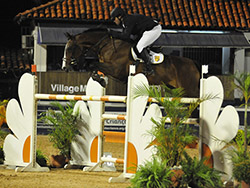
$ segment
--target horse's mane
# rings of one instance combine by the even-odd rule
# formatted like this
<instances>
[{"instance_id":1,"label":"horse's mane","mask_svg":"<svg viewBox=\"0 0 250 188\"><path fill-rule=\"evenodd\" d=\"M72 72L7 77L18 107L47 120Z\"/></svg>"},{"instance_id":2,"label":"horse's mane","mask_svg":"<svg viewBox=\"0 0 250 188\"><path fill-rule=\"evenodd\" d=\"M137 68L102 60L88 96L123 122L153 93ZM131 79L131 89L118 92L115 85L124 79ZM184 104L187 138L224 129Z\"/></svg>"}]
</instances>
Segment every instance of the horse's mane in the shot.
<instances>
[{"instance_id":1,"label":"horse's mane","mask_svg":"<svg viewBox=\"0 0 250 188\"><path fill-rule=\"evenodd\" d=\"M102 28L98 27L96 28L91 28L84 31L83 32L83 33L96 32L108 32L107 28Z\"/></svg>"}]
</instances>

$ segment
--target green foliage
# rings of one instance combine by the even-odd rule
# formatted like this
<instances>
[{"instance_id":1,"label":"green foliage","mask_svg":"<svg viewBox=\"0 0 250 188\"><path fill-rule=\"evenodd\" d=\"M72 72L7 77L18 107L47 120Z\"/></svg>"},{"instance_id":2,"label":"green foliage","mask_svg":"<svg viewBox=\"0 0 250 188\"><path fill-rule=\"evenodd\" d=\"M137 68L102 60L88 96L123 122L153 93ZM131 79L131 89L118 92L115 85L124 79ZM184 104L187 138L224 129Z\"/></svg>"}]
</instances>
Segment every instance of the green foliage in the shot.
<instances>
[{"instance_id":1,"label":"green foliage","mask_svg":"<svg viewBox=\"0 0 250 188\"><path fill-rule=\"evenodd\" d=\"M167 166L180 165L181 157L185 149L185 146L191 143L197 139L192 133L192 129L184 123L191 115L194 110L198 107L201 102L210 98L210 96L203 99L199 99L189 104L185 104L181 102L181 98L184 93L182 88L172 89L168 88L166 85L162 85L163 90L164 92L159 91L156 87L149 87L144 86L139 88L135 91L136 97L144 95L152 97L164 108L164 112L165 116L159 120L151 119L155 125L150 132L156 139L157 154L161 159L163 161L167 161ZM170 125L166 127L166 120L170 120Z\"/></svg>"},{"instance_id":2,"label":"green foliage","mask_svg":"<svg viewBox=\"0 0 250 188\"><path fill-rule=\"evenodd\" d=\"M164 116L160 120L156 119L152 119L154 126L149 132L155 139L152 143L156 144L156 152L155 156L159 157L159 161L163 161L158 164L156 160L148 162L137 171L134 180L133 178L134 187L171 187L171 184L165 185L164 183L160 184L162 178L158 179L155 177L163 177L162 173L168 174L164 171L169 171L169 167L183 165L184 177L182 177L181 186L186 187L190 186L194 188L197 187L221 187L222 183L220 180L220 174L219 172L204 165L204 159L200 161L195 158L193 159L186 154L185 147L197 139L189 125L185 124L185 121L190 118L193 112L202 102L217 97L208 95L202 99L196 100L189 104L185 104L180 101L184 93L181 88L174 89L170 89L165 85L162 86L164 92L159 91L156 87L152 87L148 88L144 86L136 89L135 93L136 97L143 96L148 96L154 98L164 109ZM161 168L160 172L155 169ZM158 183L152 184L153 180ZM166 120L171 123L167 124L166 125ZM185 156L185 160L183 159L183 155ZM169 178L169 173L167 179Z\"/></svg>"},{"instance_id":3,"label":"green foliage","mask_svg":"<svg viewBox=\"0 0 250 188\"><path fill-rule=\"evenodd\" d=\"M245 139L244 136L246 135L242 134L237 134L235 141L237 145L237 149L233 150L231 154L231 159L233 163L233 176L238 182L244 181L248 184L250 184L250 152L245 152L243 145Z\"/></svg>"},{"instance_id":4,"label":"green foliage","mask_svg":"<svg viewBox=\"0 0 250 188\"><path fill-rule=\"evenodd\" d=\"M1 128L0 131L0 142L3 143L3 141L5 138L9 133L5 131L4 132ZM3 164L4 160L4 157L3 146L0 146L0 164Z\"/></svg>"},{"instance_id":5,"label":"green foliage","mask_svg":"<svg viewBox=\"0 0 250 188\"><path fill-rule=\"evenodd\" d=\"M75 103L74 101L70 101L66 106L64 106L58 102L54 102L50 104L58 110L49 109L47 112L44 112L39 120L43 120L48 123L52 125L53 127L50 133L49 132L50 139L53 143L55 147L59 149L62 155L69 159L71 158L71 144L72 142L75 138L78 133L79 133L77 125L78 116L79 112L73 114L73 108Z\"/></svg>"},{"instance_id":6,"label":"green foliage","mask_svg":"<svg viewBox=\"0 0 250 188\"><path fill-rule=\"evenodd\" d=\"M3 164L4 160L4 155L3 146L1 146L0 149L0 164Z\"/></svg>"},{"instance_id":7,"label":"green foliage","mask_svg":"<svg viewBox=\"0 0 250 188\"><path fill-rule=\"evenodd\" d=\"M234 80L233 84L234 88L235 88L242 93L242 99L244 99L244 103L242 104L245 108L244 117L244 135L243 133L239 131L235 139L235 141L237 145L237 149L234 150L232 156L231 154L233 165L233 177L238 181L244 181L248 184L250 184L250 154L248 150L247 152L248 138L247 117L248 101L249 103L250 95L250 74L245 72L241 74L237 73L233 76ZM243 146L243 142L244 144L244 149Z\"/></svg>"},{"instance_id":8,"label":"green foliage","mask_svg":"<svg viewBox=\"0 0 250 188\"><path fill-rule=\"evenodd\" d=\"M164 162L160 162L155 158L154 157L151 163L151 161L147 161L144 165L140 165L134 177L134 178L131 179L131 184L133 188L167 188L171 186L172 182L171 183L171 178L173 174L169 167L166 167L166 163Z\"/></svg>"},{"instance_id":9,"label":"green foliage","mask_svg":"<svg viewBox=\"0 0 250 188\"><path fill-rule=\"evenodd\" d=\"M239 182L243 181L247 183L248 184L250 184L250 154L248 151L247 155L245 155L235 154L239 156L236 159L236 157L232 160L233 162L233 177Z\"/></svg>"},{"instance_id":10,"label":"green foliage","mask_svg":"<svg viewBox=\"0 0 250 188\"><path fill-rule=\"evenodd\" d=\"M5 138L9 133L1 129L0 130L0 140L6 139Z\"/></svg>"},{"instance_id":11,"label":"green foliage","mask_svg":"<svg viewBox=\"0 0 250 188\"><path fill-rule=\"evenodd\" d=\"M36 161L40 166L45 167L47 166L47 157L43 154L41 150L37 149L36 154Z\"/></svg>"},{"instance_id":12,"label":"green foliage","mask_svg":"<svg viewBox=\"0 0 250 188\"><path fill-rule=\"evenodd\" d=\"M248 128L247 133L247 145L250 145L250 130Z\"/></svg>"},{"instance_id":13,"label":"green foliage","mask_svg":"<svg viewBox=\"0 0 250 188\"><path fill-rule=\"evenodd\" d=\"M156 155L160 157L162 161L166 160L167 162L167 166L181 165L180 164L181 158L185 149L186 145L192 143L196 138L195 136L191 135L192 130L187 126L184 127L184 125L177 124L174 126L171 125L166 128L165 125L165 119L167 118L162 118L160 122L153 120L152 121L154 122L155 126L152 128L151 133L157 139L157 143L156 148L157 148Z\"/></svg>"},{"instance_id":14,"label":"green foliage","mask_svg":"<svg viewBox=\"0 0 250 188\"><path fill-rule=\"evenodd\" d=\"M184 173L181 180L181 187L187 187L187 184L189 187L196 188L218 188L222 187L221 174L222 173L218 171L213 168L211 168L204 164L204 162L206 158L201 159L203 160L198 160L196 157L192 158L185 152L184 151L184 155L185 159L181 162L182 169Z\"/></svg>"},{"instance_id":15,"label":"green foliage","mask_svg":"<svg viewBox=\"0 0 250 188\"><path fill-rule=\"evenodd\" d=\"M250 73L246 73L245 72L241 73L237 73L232 76L234 80L233 84L233 88L235 88L240 92L242 93L242 99L244 99L244 104L241 104L245 106L244 119L245 139L244 141L245 151L246 154L247 150L247 116L248 102L250 98Z\"/></svg>"}]
</instances>

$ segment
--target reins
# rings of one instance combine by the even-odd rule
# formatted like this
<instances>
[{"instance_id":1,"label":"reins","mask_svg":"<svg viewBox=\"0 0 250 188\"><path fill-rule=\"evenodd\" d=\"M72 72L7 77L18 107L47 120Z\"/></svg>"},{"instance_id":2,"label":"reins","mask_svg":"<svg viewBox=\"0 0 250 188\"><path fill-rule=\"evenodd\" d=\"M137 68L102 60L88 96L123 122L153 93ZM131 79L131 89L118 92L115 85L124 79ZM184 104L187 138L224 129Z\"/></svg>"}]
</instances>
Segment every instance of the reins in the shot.
<instances>
[{"instance_id":1,"label":"reins","mask_svg":"<svg viewBox=\"0 0 250 188\"><path fill-rule=\"evenodd\" d=\"M97 56L99 52L97 52L94 50L98 45L99 47L99 45L103 40L107 38L108 35L104 35L98 42L89 48L87 49L83 52L82 53L84 57L87 57L88 52L92 50L93 52L97 53Z\"/></svg>"}]
</instances>

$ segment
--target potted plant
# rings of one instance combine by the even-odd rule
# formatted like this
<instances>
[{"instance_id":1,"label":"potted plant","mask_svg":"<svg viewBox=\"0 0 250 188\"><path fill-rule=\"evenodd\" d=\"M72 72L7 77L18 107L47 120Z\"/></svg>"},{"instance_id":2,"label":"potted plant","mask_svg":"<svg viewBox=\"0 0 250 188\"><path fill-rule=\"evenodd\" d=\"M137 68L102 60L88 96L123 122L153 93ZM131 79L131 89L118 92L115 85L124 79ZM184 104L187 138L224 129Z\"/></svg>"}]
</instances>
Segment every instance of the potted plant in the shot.
<instances>
[{"instance_id":1,"label":"potted plant","mask_svg":"<svg viewBox=\"0 0 250 188\"><path fill-rule=\"evenodd\" d=\"M47 157L45 156L41 150L37 149L36 152L36 162L42 167L46 167L47 165Z\"/></svg>"},{"instance_id":2,"label":"potted plant","mask_svg":"<svg viewBox=\"0 0 250 188\"><path fill-rule=\"evenodd\" d=\"M4 101L0 101L0 128L4 122L5 124L6 122L6 106L8 102L8 100L2 100Z\"/></svg>"},{"instance_id":3,"label":"potted plant","mask_svg":"<svg viewBox=\"0 0 250 188\"><path fill-rule=\"evenodd\" d=\"M42 113L41 116L40 121L44 121L49 124L53 126L49 134L50 140L56 148L60 150L60 155L52 155L51 158L51 166L54 167L61 167L65 165L71 158L71 144L74 139L75 139L77 134L79 134L78 128L77 126L78 112L77 112L73 114L73 108L75 103L74 101L70 101L70 102L65 105L67 106L65 106L58 102L52 102L51 104L54 109L50 109L47 111Z\"/></svg>"},{"instance_id":4,"label":"potted plant","mask_svg":"<svg viewBox=\"0 0 250 188\"><path fill-rule=\"evenodd\" d=\"M244 99L244 103L240 106L244 106L245 109L244 114L244 134L239 134L236 139L237 149L233 151L232 159L233 165L233 176L237 181L241 182L248 184L248 188L250 184L250 155L248 150L247 149L248 142L247 141L247 134L248 130L247 125L247 116L248 102L250 98L250 74L248 73L242 72L244 73L237 73L233 75L234 80L233 84L233 88L237 89L242 95L241 99ZM244 148L243 146L244 143Z\"/></svg>"},{"instance_id":5,"label":"potted plant","mask_svg":"<svg viewBox=\"0 0 250 188\"><path fill-rule=\"evenodd\" d=\"M208 96L203 99L199 99L189 104L185 104L180 101L184 94L184 92L182 88L171 89L164 84L160 87L162 87L163 92L154 87L149 87L139 88L136 92L136 96L147 95L154 98L163 108L164 117L162 117L160 121L152 119L154 126L149 133L156 139L150 144L156 145L157 151L156 155L160 157L162 161L166 161L167 166L176 166L180 165L181 159L186 146L192 143L197 140L197 136L193 134L194 132L192 128L188 125L184 123L188 118L190 118L195 109L199 106L200 103L212 97ZM169 123L166 125L167 119ZM171 97L171 100L168 99Z\"/></svg>"},{"instance_id":6,"label":"potted plant","mask_svg":"<svg viewBox=\"0 0 250 188\"><path fill-rule=\"evenodd\" d=\"M216 171L214 169L210 170L212 172L208 174L203 169L207 170L208 168L203 163L205 159L201 162L191 160L185 153L185 147L189 144L193 143L197 138L193 133L193 129L188 125L184 123L188 118L190 118L193 112L201 102L212 98L212 96L207 96L203 99L199 99L188 105L180 102L181 98L184 94L183 89L179 88L175 89L169 89L166 85L162 85L163 92L159 91L156 87L145 88L138 88L136 92L136 96L147 95L154 98L163 108L164 117L162 117L160 121L152 119L154 126L149 134L156 138L149 145L155 145L156 151L154 158L157 157L162 166L160 167L166 170L171 169L172 174L169 174L170 177L176 177L172 183L169 187L186 186L190 183L196 185L192 181L201 182L206 182L202 185L212 185L213 180L215 185L221 185L221 182L219 173L213 174ZM150 162L147 162L144 167L144 168L140 167L135 176L136 180L132 179L132 182L142 180L137 176L143 176L142 179L146 182L146 175L154 177L158 175L152 172L147 174L146 173L142 174L141 169L145 171L150 171L150 169L145 169L147 166L148 168ZM189 165L193 165L194 164L199 164L195 167L201 167L200 169L198 168L192 167L196 173L200 175L192 179L190 173L185 172ZM185 173L187 178L182 181L181 182L182 176ZM183 163L183 155L187 156L186 157L186 163ZM150 165L155 165L156 163L155 158ZM166 126L166 121L167 119L169 122ZM186 166L182 169L181 165ZM167 99L171 96L171 100Z\"/></svg>"},{"instance_id":7,"label":"potted plant","mask_svg":"<svg viewBox=\"0 0 250 188\"><path fill-rule=\"evenodd\" d=\"M245 109L244 114L244 151L246 154L247 150L247 131L248 133L247 124L247 116L248 102L250 98L250 73L245 73L246 72L239 74L240 73L236 73L235 75L233 75L234 80L233 84L233 88L240 92L242 95L241 99L244 99L244 103L240 106L244 106Z\"/></svg>"},{"instance_id":8,"label":"potted plant","mask_svg":"<svg viewBox=\"0 0 250 188\"><path fill-rule=\"evenodd\" d=\"M230 154L232 162L233 162L233 176L235 179L236 180L241 183L241 187L245 188L249 188L250 182L250 153L249 151L245 152L244 145L244 140L245 140L244 136L245 136L244 134L240 134L241 132L238 133L235 139L235 142L237 146Z\"/></svg>"},{"instance_id":9,"label":"potted plant","mask_svg":"<svg viewBox=\"0 0 250 188\"><path fill-rule=\"evenodd\" d=\"M188 186L194 188L201 188L199 187L207 188L211 188L211 187L215 188L219 188L223 186L223 184L221 180L221 172L213 168L211 168L204 163L206 159L207 158L203 158L200 160L196 158L197 157L191 158L185 151L184 154L184 158L181 162L182 169L183 171L184 172L180 181L180 187L186 187Z\"/></svg>"},{"instance_id":10,"label":"potted plant","mask_svg":"<svg viewBox=\"0 0 250 188\"><path fill-rule=\"evenodd\" d=\"M1 142L0 151L0 164L3 164L4 160L4 153L2 144L5 138L9 133L5 131L4 132L1 128L0 130L0 144Z\"/></svg>"},{"instance_id":11,"label":"potted plant","mask_svg":"<svg viewBox=\"0 0 250 188\"><path fill-rule=\"evenodd\" d=\"M140 165L134 177L134 178L131 179L131 185L133 188L152 187L170 187L172 184L171 177L172 179L173 173L170 168L169 166L168 168L165 162L161 162L154 156L152 161L147 161L144 165Z\"/></svg>"}]
</instances>

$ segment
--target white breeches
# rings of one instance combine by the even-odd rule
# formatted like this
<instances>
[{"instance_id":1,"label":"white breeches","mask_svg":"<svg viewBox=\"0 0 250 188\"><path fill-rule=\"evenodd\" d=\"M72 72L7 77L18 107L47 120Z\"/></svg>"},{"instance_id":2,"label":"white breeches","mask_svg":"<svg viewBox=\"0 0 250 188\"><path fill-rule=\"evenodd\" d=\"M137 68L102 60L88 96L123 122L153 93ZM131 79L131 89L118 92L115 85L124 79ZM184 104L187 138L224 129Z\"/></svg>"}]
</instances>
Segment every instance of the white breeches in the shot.
<instances>
[{"instance_id":1,"label":"white breeches","mask_svg":"<svg viewBox=\"0 0 250 188\"><path fill-rule=\"evenodd\" d=\"M136 46L139 53L141 53L144 48L150 45L155 41L158 39L161 34L162 28L160 24L156 26L151 30L149 31L145 31L143 34L141 38L138 42Z\"/></svg>"}]
</instances>

